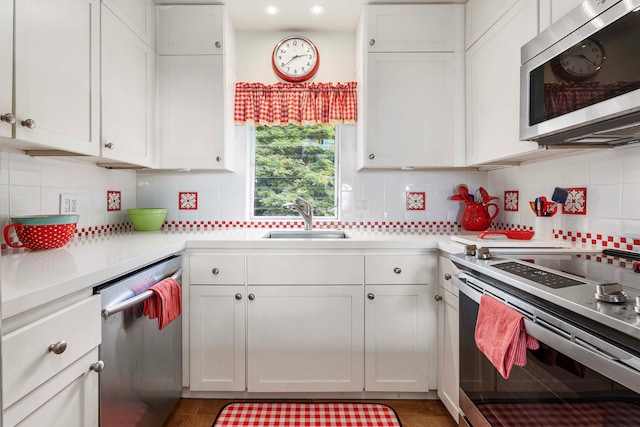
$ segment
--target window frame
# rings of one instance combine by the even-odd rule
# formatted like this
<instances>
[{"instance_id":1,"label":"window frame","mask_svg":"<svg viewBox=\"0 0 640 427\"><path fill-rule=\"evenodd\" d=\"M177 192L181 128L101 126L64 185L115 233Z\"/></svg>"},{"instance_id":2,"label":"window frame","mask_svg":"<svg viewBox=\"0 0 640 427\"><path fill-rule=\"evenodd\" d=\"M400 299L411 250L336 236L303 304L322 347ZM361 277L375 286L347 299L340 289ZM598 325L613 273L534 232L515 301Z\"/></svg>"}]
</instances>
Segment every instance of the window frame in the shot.
<instances>
[{"instance_id":1,"label":"window frame","mask_svg":"<svg viewBox=\"0 0 640 427\"><path fill-rule=\"evenodd\" d=\"M256 138L256 126L250 125L244 125L247 129L248 150L247 161L247 179L248 183L247 200L248 219L252 221L276 221L297 220L302 218L297 213L294 215L270 216L256 216L254 210L255 188ZM341 175L340 160L340 154L341 150L340 145L342 138L342 125L335 123L335 149L334 172L335 187L334 196L334 216L316 216L314 210L314 221L317 219L321 221L334 221L339 220L340 206ZM295 200L290 201L295 202Z\"/></svg>"}]
</instances>

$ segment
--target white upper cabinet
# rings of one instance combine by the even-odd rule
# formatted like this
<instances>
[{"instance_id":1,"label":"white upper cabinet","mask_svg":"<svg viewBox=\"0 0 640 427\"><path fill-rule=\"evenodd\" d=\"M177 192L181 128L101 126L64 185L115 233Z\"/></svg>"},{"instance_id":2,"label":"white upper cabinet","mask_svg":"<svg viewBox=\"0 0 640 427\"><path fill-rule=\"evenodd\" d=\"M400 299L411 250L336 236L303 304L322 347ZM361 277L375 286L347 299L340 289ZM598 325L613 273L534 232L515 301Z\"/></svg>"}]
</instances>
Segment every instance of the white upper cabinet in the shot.
<instances>
[{"instance_id":1,"label":"white upper cabinet","mask_svg":"<svg viewBox=\"0 0 640 427\"><path fill-rule=\"evenodd\" d=\"M158 25L160 29L157 46L158 54L163 55L196 55L219 54L227 53L224 48L224 27L225 23L224 6L218 5L178 5L174 6L159 6L158 11Z\"/></svg>"},{"instance_id":2,"label":"white upper cabinet","mask_svg":"<svg viewBox=\"0 0 640 427\"><path fill-rule=\"evenodd\" d=\"M396 5L377 5L368 7L365 13L366 27L366 43L368 52L451 52L457 50L456 41L456 35L452 34L453 28L456 24L456 15L462 8L461 6L439 5L404 5L400 7Z\"/></svg>"},{"instance_id":3,"label":"white upper cabinet","mask_svg":"<svg viewBox=\"0 0 640 427\"><path fill-rule=\"evenodd\" d=\"M585 0L540 0L539 4L540 10L540 32L541 32L574 8L581 4Z\"/></svg>"},{"instance_id":4,"label":"white upper cabinet","mask_svg":"<svg viewBox=\"0 0 640 427\"><path fill-rule=\"evenodd\" d=\"M519 100L520 88L520 47L538 34L538 0L520 0L476 41L466 53L466 73L467 165L474 165L505 161L511 157L537 151L538 143L519 140L520 106ZM476 2L485 3L480 0L470 0L468 7ZM468 14L467 20L475 19Z\"/></svg>"},{"instance_id":5,"label":"white upper cabinet","mask_svg":"<svg viewBox=\"0 0 640 427\"><path fill-rule=\"evenodd\" d=\"M102 59L101 63L102 71L101 79L102 85L102 162L114 161L128 163L141 166L152 166L153 162L154 124L155 54L151 48L131 30L107 7L102 5Z\"/></svg>"},{"instance_id":6,"label":"white upper cabinet","mask_svg":"<svg viewBox=\"0 0 640 427\"><path fill-rule=\"evenodd\" d=\"M13 0L0 0L0 58L3 58L0 62L0 137L5 137L10 138L12 135L12 124L15 120L12 107L13 101L13 72L11 59L13 55L13 23L12 19L13 15Z\"/></svg>"},{"instance_id":7,"label":"white upper cabinet","mask_svg":"<svg viewBox=\"0 0 640 427\"><path fill-rule=\"evenodd\" d=\"M380 6L365 6L357 36L358 116L358 168L420 168L464 166L464 5L410 5Z\"/></svg>"},{"instance_id":8,"label":"white upper cabinet","mask_svg":"<svg viewBox=\"0 0 640 427\"><path fill-rule=\"evenodd\" d=\"M469 0L466 5L466 16L465 47L467 49L481 37L496 22L512 7L516 4L518 0Z\"/></svg>"},{"instance_id":9,"label":"white upper cabinet","mask_svg":"<svg viewBox=\"0 0 640 427\"><path fill-rule=\"evenodd\" d=\"M179 6L160 6L158 12L158 109L159 168L171 169L231 170L233 162L228 147L235 135L233 120L233 98L235 90L235 73L232 54L234 43L234 30L224 11L224 5L183 5Z\"/></svg>"},{"instance_id":10,"label":"white upper cabinet","mask_svg":"<svg viewBox=\"0 0 640 427\"><path fill-rule=\"evenodd\" d=\"M156 9L153 0L102 0L104 4L120 18L125 24L129 28L148 45L151 49L155 51L155 19Z\"/></svg>"},{"instance_id":11,"label":"white upper cabinet","mask_svg":"<svg viewBox=\"0 0 640 427\"><path fill-rule=\"evenodd\" d=\"M51 149L86 155L97 155L99 150L99 28L100 5L98 0L25 0L15 2L14 21L14 110L16 121L13 132L15 140L10 143L20 148L38 148ZM7 51L6 40L3 36L0 48L3 54ZM3 13L0 19L7 20L4 11L10 6L3 0ZM11 57L4 57L0 67L5 68ZM5 32L10 24L4 22L0 31ZM5 107L1 114L9 113ZM4 81L3 94L7 89ZM6 102L4 95L1 102Z\"/></svg>"}]
</instances>

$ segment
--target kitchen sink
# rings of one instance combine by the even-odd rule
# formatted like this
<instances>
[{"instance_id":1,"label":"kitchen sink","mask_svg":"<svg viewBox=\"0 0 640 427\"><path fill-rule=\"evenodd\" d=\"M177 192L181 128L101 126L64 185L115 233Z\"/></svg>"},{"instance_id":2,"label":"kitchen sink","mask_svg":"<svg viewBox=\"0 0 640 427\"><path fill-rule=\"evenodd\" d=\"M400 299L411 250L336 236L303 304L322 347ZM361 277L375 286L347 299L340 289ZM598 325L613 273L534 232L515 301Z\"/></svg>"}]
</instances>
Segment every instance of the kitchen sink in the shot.
<instances>
[{"instance_id":1,"label":"kitchen sink","mask_svg":"<svg viewBox=\"0 0 640 427\"><path fill-rule=\"evenodd\" d=\"M291 239L343 239L350 238L346 233L341 230L271 230L262 238L269 239L284 239L282 238Z\"/></svg>"}]
</instances>

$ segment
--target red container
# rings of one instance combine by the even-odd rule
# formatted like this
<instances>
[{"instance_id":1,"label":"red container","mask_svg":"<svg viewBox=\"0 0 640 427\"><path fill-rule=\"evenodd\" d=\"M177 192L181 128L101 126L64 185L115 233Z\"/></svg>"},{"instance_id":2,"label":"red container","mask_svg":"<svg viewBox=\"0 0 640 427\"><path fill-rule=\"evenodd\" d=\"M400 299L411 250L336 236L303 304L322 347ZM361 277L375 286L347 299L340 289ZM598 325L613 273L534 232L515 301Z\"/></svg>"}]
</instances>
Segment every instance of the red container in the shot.
<instances>
[{"instance_id":1,"label":"red container","mask_svg":"<svg viewBox=\"0 0 640 427\"><path fill-rule=\"evenodd\" d=\"M18 223L14 223L7 225L4 229L4 237L8 246L15 248L27 248L33 250L37 250L59 248L64 246L70 241L74 234L76 229L76 223L38 225L26 225ZM9 234L11 229L15 229L16 234L21 244L18 245L11 241Z\"/></svg>"}]
</instances>

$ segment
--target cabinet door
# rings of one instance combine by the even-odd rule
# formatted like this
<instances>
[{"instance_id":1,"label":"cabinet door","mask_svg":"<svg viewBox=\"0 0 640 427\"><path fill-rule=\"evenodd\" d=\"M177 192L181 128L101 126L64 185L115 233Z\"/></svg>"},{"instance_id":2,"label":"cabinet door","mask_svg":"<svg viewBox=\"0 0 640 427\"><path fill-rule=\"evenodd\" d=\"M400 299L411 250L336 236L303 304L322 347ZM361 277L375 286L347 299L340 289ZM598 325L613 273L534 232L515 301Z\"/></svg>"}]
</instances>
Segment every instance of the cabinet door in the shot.
<instances>
[{"instance_id":1,"label":"cabinet door","mask_svg":"<svg viewBox=\"0 0 640 427\"><path fill-rule=\"evenodd\" d=\"M538 9L536 0L521 0L479 40L466 52L467 80L467 162L470 165L486 163L539 149L537 143L519 140L520 100L520 47L537 34L537 23Z\"/></svg>"},{"instance_id":2,"label":"cabinet door","mask_svg":"<svg viewBox=\"0 0 640 427\"><path fill-rule=\"evenodd\" d=\"M139 37L153 50L155 50L155 22L156 8L153 0L103 0L103 3Z\"/></svg>"},{"instance_id":3,"label":"cabinet door","mask_svg":"<svg viewBox=\"0 0 640 427\"><path fill-rule=\"evenodd\" d=\"M363 390L363 298L361 286L250 286L248 306L248 392L342 392Z\"/></svg>"},{"instance_id":4,"label":"cabinet door","mask_svg":"<svg viewBox=\"0 0 640 427\"><path fill-rule=\"evenodd\" d=\"M195 391L245 391L245 350L246 298L244 286L190 286L190 390Z\"/></svg>"},{"instance_id":5,"label":"cabinet door","mask_svg":"<svg viewBox=\"0 0 640 427\"><path fill-rule=\"evenodd\" d=\"M0 123L0 137L10 138L12 135L12 129L11 118L4 115L13 115L13 71L11 58L13 57L13 0L0 0L0 58L4 58L0 63L0 116L4 116Z\"/></svg>"},{"instance_id":6,"label":"cabinet door","mask_svg":"<svg viewBox=\"0 0 640 427\"><path fill-rule=\"evenodd\" d=\"M544 31L549 26L562 17L571 10L581 4L584 0L540 0L540 32Z\"/></svg>"},{"instance_id":7,"label":"cabinet door","mask_svg":"<svg viewBox=\"0 0 640 427\"><path fill-rule=\"evenodd\" d=\"M366 285L365 290L367 297L365 301L365 391L384 391L427 392L430 388L430 374L434 369L436 342L436 316L434 306L430 297L432 287L421 285Z\"/></svg>"},{"instance_id":8,"label":"cabinet door","mask_svg":"<svg viewBox=\"0 0 640 427\"><path fill-rule=\"evenodd\" d=\"M367 55L367 71L364 98L366 127L364 138L364 146L360 154L360 167L384 168L389 167L444 167L464 164L464 125L463 54L449 53L383 53Z\"/></svg>"},{"instance_id":9,"label":"cabinet door","mask_svg":"<svg viewBox=\"0 0 640 427\"><path fill-rule=\"evenodd\" d=\"M224 150L225 138L225 130L224 126L225 114L223 56L219 55L194 56L159 56L158 61L159 96L160 168L223 169L225 166Z\"/></svg>"},{"instance_id":10,"label":"cabinet door","mask_svg":"<svg viewBox=\"0 0 640 427\"><path fill-rule=\"evenodd\" d=\"M456 48L456 42L463 39L464 29L457 26L458 22L462 23L464 19L456 20L456 13L463 17L464 11L464 5L453 5L440 4L436 5L383 5L367 6L365 10L367 24L365 41L368 52L453 52Z\"/></svg>"},{"instance_id":11,"label":"cabinet door","mask_svg":"<svg viewBox=\"0 0 640 427\"><path fill-rule=\"evenodd\" d=\"M15 137L20 140L41 144L47 147L81 154L99 155L99 58L100 2L96 0L25 0L15 2L15 106L16 120ZM28 120L32 120L33 128L29 128Z\"/></svg>"},{"instance_id":12,"label":"cabinet door","mask_svg":"<svg viewBox=\"0 0 640 427\"><path fill-rule=\"evenodd\" d=\"M459 323L458 316L459 310L458 297L445 289L441 287L439 290L440 300L438 310L438 383L437 392L438 396L447 408L454 420L459 419Z\"/></svg>"},{"instance_id":13,"label":"cabinet door","mask_svg":"<svg viewBox=\"0 0 640 427\"><path fill-rule=\"evenodd\" d=\"M144 166L151 166L153 158L153 126L155 78L155 53L103 4L102 11L102 152L102 158Z\"/></svg>"},{"instance_id":14,"label":"cabinet door","mask_svg":"<svg viewBox=\"0 0 640 427\"><path fill-rule=\"evenodd\" d=\"M225 53L223 47L224 5L171 5L171 6L158 6L158 24L159 30L157 48L159 55L198 55L221 54Z\"/></svg>"},{"instance_id":15,"label":"cabinet door","mask_svg":"<svg viewBox=\"0 0 640 427\"><path fill-rule=\"evenodd\" d=\"M465 47L468 49L474 43L512 7L516 4L518 0L468 0L466 6L466 38Z\"/></svg>"},{"instance_id":16,"label":"cabinet door","mask_svg":"<svg viewBox=\"0 0 640 427\"><path fill-rule=\"evenodd\" d=\"M6 426L36 427L48 425L71 427L99 426L99 377L97 373L90 369L91 365L98 361L98 347L95 348L59 373L24 398L3 411L3 421Z\"/></svg>"}]
</instances>

